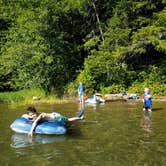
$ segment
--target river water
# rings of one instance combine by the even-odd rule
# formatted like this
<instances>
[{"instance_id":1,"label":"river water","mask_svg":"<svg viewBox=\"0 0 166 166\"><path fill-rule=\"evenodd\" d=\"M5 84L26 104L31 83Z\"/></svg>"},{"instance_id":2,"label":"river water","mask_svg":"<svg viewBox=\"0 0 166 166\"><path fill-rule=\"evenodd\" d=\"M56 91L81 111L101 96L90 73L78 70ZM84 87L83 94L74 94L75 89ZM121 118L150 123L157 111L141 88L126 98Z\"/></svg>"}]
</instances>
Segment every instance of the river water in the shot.
<instances>
[{"instance_id":1,"label":"river water","mask_svg":"<svg viewBox=\"0 0 166 166\"><path fill-rule=\"evenodd\" d=\"M166 102L154 102L153 107L153 113L143 112L142 109L142 102L129 101L127 102L111 102L100 105L84 105L85 113L85 119L77 123L68 130L67 134L59 136L53 135L52 136L46 135L34 135L34 139L31 141L26 134L19 134L12 131L11 132L10 125L14 120L25 112L27 105L20 106L16 106L0 104L0 166L23 166L35 165L50 166L103 166L164 166L166 162ZM58 112L69 117L76 115L80 111L80 106L78 103L58 104L38 104L34 103L34 106L41 112Z\"/></svg>"}]
</instances>

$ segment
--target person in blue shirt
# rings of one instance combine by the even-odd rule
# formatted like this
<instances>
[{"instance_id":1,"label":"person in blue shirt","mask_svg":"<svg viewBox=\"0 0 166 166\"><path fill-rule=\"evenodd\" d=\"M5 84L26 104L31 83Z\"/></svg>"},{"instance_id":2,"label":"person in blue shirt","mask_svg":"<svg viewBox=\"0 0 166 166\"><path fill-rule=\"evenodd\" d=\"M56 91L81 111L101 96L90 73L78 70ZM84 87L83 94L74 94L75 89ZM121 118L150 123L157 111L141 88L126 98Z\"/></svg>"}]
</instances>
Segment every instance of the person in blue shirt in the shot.
<instances>
[{"instance_id":1,"label":"person in blue shirt","mask_svg":"<svg viewBox=\"0 0 166 166\"><path fill-rule=\"evenodd\" d=\"M83 103L84 101L84 96L85 88L82 82L80 82L80 83L77 90L78 90L78 94L80 103Z\"/></svg>"},{"instance_id":2,"label":"person in blue shirt","mask_svg":"<svg viewBox=\"0 0 166 166\"><path fill-rule=\"evenodd\" d=\"M143 106L143 111L148 110L150 112L151 112L152 106L152 97L150 93L149 88L144 88L144 92L143 99L142 100L144 105Z\"/></svg>"}]
</instances>

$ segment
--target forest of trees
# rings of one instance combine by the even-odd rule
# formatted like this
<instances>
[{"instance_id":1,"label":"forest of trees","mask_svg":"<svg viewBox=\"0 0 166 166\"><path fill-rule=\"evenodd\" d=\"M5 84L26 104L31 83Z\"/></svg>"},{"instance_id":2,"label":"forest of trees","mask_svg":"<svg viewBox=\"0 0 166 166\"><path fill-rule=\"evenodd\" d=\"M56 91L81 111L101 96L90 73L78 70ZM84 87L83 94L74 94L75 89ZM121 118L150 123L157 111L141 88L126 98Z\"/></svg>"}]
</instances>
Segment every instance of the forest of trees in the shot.
<instances>
[{"instance_id":1,"label":"forest of trees","mask_svg":"<svg viewBox=\"0 0 166 166\"><path fill-rule=\"evenodd\" d=\"M103 93L117 93L125 91L141 92L143 87L148 86L155 95L166 95L166 0L0 0L0 92L18 91L24 89L29 89L42 88L46 93L67 94L75 94L77 85L80 81L84 82L88 93L94 93L95 91Z\"/></svg>"}]
</instances>

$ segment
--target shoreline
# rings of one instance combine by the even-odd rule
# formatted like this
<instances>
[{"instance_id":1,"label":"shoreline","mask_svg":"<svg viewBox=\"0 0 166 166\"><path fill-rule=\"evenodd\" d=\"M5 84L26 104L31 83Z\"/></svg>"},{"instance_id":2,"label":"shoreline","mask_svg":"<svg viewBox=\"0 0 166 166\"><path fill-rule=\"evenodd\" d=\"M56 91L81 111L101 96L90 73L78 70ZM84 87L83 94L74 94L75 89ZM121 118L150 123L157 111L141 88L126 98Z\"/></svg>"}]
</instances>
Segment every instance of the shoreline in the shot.
<instances>
[{"instance_id":1,"label":"shoreline","mask_svg":"<svg viewBox=\"0 0 166 166\"><path fill-rule=\"evenodd\" d=\"M54 101L54 99L44 99L36 100L30 99L32 100L26 100L15 102L0 102L0 104L7 104L16 105L14 104L19 105L26 105L30 104L28 105L39 104L57 104L72 103L78 103L78 101L77 97L72 97L74 98L57 99L57 97ZM115 98L105 99L105 103L114 102L138 102L143 100L139 98L137 99L131 99L114 97ZM162 102L166 102L166 96L159 96L161 97L156 97L152 99L153 101Z\"/></svg>"},{"instance_id":2,"label":"shoreline","mask_svg":"<svg viewBox=\"0 0 166 166\"><path fill-rule=\"evenodd\" d=\"M56 99L54 100L50 99L52 100L43 99L35 101L31 100L23 102L21 103L26 104L58 104L73 103L79 103L77 99L78 98L70 98L66 99ZM116 102L142 102L142 99L115 99L111 100L106 100L105 103ZM166 96L162 97L153 98L153 101L162 102L166 102Z\"/></svg>"}]
</instances>

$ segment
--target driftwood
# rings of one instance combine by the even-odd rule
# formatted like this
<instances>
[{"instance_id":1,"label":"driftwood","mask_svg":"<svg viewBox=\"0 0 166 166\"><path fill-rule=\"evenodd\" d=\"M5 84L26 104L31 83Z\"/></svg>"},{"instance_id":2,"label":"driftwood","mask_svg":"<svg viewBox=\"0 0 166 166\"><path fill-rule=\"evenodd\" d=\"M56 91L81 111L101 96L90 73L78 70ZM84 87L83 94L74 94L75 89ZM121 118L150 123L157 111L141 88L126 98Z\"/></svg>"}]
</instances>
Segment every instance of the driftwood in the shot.
<instances>
[{"instance_id":1,"label":"driftwood","mask_svg":"<svg viewBox=\"0 0 166 166\"><path fill-rule=\"evenodd\" d=\"M105 93L104 98L106 102L109 101L127 101L129 99L138 99L139 97L135 94L128 94L124 95L120 93L118 94L106 94Z\"/></svg>"}]
</instances>

